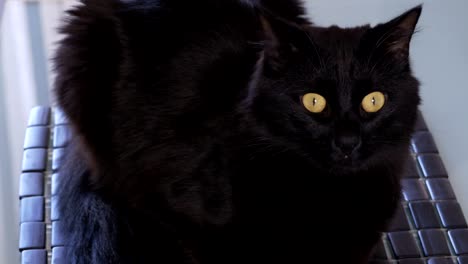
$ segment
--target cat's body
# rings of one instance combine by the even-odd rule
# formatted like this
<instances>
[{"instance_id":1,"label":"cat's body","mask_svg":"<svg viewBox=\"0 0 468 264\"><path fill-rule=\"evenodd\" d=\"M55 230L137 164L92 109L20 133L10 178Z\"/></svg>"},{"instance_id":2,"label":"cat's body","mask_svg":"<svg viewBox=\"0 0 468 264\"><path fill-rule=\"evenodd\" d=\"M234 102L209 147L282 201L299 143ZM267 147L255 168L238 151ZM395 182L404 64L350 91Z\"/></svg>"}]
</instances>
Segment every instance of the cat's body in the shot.
<instances>
[{"instance_id":1,"label":"cat's body","mask_svg":"<svg viewBox=\"0 0 468 264\"><path fill-rule=\"evenodd\" d=\"M59 103L71 121L76 135L68 148L64 166L61 170L60 211L72 263L167 263L182 264L298 262L307 263L364 263L396 207L400 193L398 177L407 154L408 144L419 101L417 80L411 75L405 48L421 10L415 10L372 31L367 27L346 30L313 28L303 17L301 7L290 1L263 9L260 3L230 0L98 1L89 0L72 12L72 18L64 30L66 36L57 55L57 95ZM363 96L377 89L385 92L389 103L379 114L364 113L360 106ZM329 100L327 112L312 115L304 109L300 97L311 90L320 93ZM352 147L357 150L344 155L343 146L358 139Z\"/></svg>"}]
</instances>

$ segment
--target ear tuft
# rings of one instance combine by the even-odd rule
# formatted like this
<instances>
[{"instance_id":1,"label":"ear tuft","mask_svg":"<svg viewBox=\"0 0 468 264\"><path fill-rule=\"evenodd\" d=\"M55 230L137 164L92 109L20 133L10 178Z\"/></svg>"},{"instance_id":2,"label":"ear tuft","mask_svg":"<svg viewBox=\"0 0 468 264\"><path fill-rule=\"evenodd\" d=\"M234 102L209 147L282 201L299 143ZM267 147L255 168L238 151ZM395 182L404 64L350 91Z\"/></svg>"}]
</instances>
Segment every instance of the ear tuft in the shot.
<instances>
[{"instance_id":1,"label":"ear tuft","mask_svg":"<svg viewBox=\"0 0 468 264\"><path fill-rule=\"evenodd\" d=\"M404 14L397 18L396 22L397 34L399 34L399 38L395 41L391 43L390 47L389 47L391 51L398 52L402 52L407 55L409 51L409 46L412 36L415 32L415 28L421 14L422 8L421 5L414 8L404 13Z\"/></svg>"},{"instance_id":2,"label":"ear tuft","mask_svg":"<svg viewBox=\"0 0 468 264\"><path fill-rule=\"evenodd\" d=\"M410 42L415 31L416 25L418 21L422 11L422 4L407 11L401 15L390 21L384 24L377 25L373 30L375 32L379 35L378 40L376 44L378 46L383 46L393 55L398 58L406 58L409 56L409 52Z\"/></svg>"},{"instance_id":3,"label":"ear tuft","mask_svg":"<svg viewBox=\"0 0 468 264\"><path fill-rule=\"evenodd\" d=\"M280 38L277 34L273 29L272 25L263 15L260 19L263 31L264 43L264 56L265 70L268 72L276 72L280 71L284 63L283 58L284 48L282 45Z\"/></svg>"}]
</instances>

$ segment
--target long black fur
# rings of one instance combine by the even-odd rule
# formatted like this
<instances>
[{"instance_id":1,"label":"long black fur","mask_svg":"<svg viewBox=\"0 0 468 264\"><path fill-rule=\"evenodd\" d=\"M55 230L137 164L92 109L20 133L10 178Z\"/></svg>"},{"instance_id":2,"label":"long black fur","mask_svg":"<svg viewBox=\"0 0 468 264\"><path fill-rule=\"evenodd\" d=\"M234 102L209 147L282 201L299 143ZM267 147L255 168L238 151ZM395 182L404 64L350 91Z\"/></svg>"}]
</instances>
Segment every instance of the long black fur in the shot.
<instances>
[{"instance_id":1,"label":"long black fur","mask_svg":"<svg viewBox=\"0 0 468 264\"><path fill-rule=\"evenodd\" d=\"M224 263L328 263L325 257L333 256L340 263L365 263L374 244L392 216L400 196L399 175L407 155L408 144L419 102L417 81L412 75L408 57L410 39L421 10L416 8L385 24L347 29L314 27L304 16L304 11L297 1L194 0L82 0L82 4L70 11L56 60L56 94L59 105L70 119L75 136L69 146L60 175L59 207L63 232L66 236L70 263ZM376 89L387 95L387 104L376 114L365 113L360 106L363 97ZM310 92L321 93L328 101L327 110L320 114L310 114L301 104L301 96ZM362 143L347 159L336 143L345 137Z\"/></svg>"}]
</instances>

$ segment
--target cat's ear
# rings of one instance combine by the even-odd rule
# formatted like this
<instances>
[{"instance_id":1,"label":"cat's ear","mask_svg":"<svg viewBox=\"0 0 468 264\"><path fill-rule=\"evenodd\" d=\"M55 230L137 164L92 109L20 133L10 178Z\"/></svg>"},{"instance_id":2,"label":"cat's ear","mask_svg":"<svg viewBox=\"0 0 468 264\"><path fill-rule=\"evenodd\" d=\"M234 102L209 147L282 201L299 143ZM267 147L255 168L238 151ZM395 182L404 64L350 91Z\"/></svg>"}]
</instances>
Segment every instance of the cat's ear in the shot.
<instances>
[{"instance_id":1,"label":"cat's ear","mask_svg":"<svg viewBox=\"0 0 468 264\"><path fill-rule=\"evenodd\" d=\"M295 54L298 52L299 47L304 40L306 34L300 25L269 15L262 15L260 18L260 22L262 26L262 35L264 46L264 70L266 75L275 75L283 71L293 59Z\"/></svg>"},{"instance_id":2,"label":"cat's ear","mask_svg":"<svg viewBox=\"0 0 468 264\"><path fill-rule=\"evenodd\" d=\"M371 29L371 33L373 41L376 48L383 48L386 54L389 53L398 59L407 59L409 55L410 42L415 31L416 26L422 11L422 4L407 11L401 15L384 24L380 24Z\"/></svg>"}]
</instances>

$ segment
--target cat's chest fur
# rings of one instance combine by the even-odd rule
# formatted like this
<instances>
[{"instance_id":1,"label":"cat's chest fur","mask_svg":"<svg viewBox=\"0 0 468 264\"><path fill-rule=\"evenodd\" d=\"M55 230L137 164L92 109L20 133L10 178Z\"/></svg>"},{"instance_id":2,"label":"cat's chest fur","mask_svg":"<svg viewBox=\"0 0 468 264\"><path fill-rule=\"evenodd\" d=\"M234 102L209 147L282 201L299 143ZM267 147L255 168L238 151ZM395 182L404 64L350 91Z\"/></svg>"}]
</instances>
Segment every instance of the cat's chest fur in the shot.
<instances>
[{"instance_id":1,"label":"cat's chest fur","mask_svg":"<svg viewBox=\"0 0 468 264\"><path fill-rule=\"evenodd\" d=\"M325 255L354 259L355 263L366 257L366 253L376 240L390 217L398 200L399 188L395 175L378 170L347 175L333 175L315 167L293 151L278 151L282 148L270 147L266 153L263 148L238 148L230 154L218 149L206 152L206 160L200 160L200 169L187 176L193 180L191 188L180 190L176 196L173 192L167 198L172 208L177 208L170 215L170 224L176 231L173 236L181 235L181 247L186 249L200 263L241 263L246 259L254 261L304 261L309 264ZM221 156L229 159L216 158Z\"/></svg>"}]
</instances>

